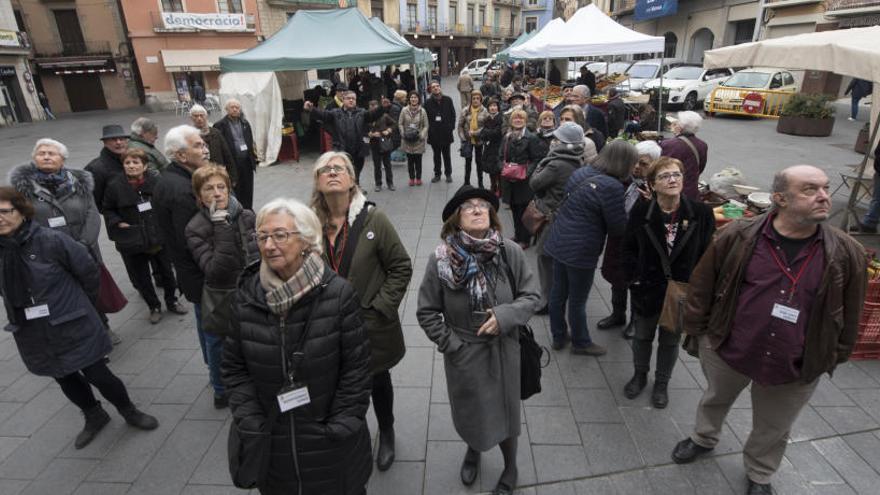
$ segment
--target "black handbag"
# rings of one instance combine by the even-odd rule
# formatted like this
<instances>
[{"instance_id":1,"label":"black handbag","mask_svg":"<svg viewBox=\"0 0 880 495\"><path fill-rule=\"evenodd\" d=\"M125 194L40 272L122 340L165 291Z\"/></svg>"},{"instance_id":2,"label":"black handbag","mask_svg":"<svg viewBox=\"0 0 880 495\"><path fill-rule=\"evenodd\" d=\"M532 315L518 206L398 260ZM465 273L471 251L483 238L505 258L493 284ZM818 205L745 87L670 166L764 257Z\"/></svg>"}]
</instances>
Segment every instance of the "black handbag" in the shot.
<instances>
[{"instance_id":1,"label":"black handbag","mask_svg":"<svg viewBox=\"0 0 880 495\"><path fill-rule=\"evenodd\" d=\"M411 126L406 128L404 134L403 138L406 142L411 143L416 143L420 141L420 134L419 129Z\"/></svg>"},{"instance_id":2,"label":"black handbag","mask_svg":"<svg viewBox=\"0 0 880 495\"><path fill-rule=\"evenodd\" d=\"M533 329L527 324L519 327L520 359L520 391L521 401L541 392L541 384L542 368L548 366L550 361L550 352L535 341ZM503 242L501 248L501 253L514 298L515 300L517 292L515 278L507 258ZM545 353L547 357L546 363L541 362Z\"/></svg>"},{"instance_id":3,"label":"black handbag","mask_svg":"<svg viewBox=\"0 0 880 495\"><path fill-rule=\"evenodd\" d=\"M226 289L214 288L205 284L203 288L201 302L201 310L202 326L203 330L219 336L226 336L231 335L232 308L234 300L234 296L237 291L235 287Z\"/></svg>"},{"instance_id":4,"label":"black handbag","mask_svg":"<svg viewBox=\"0 0 880 495\"><path fill-rule=\"evenodd\" d=\"M379 149L381 153L388 153L392 152L395 148L394 142L391 137L380 137Z\"/></svg>"},{"instance_id":5,"label":"black handbag","mask_svg":"<svg viewBox=\"0 0 880 495\"><path fill-rule=\"evenodd\" d=\"M245 489L251 489L256 488L264 483L268 472L271 455L271 431L281 410L275 401L273 401L266 421L259 430L254 430L243 428L239 421L234 420L230 426L227 446L228 464L231 477L234 486ZM303 349L306 337L310 328L315 308L319 300L319 292L323 288L319 286L315 290L314 298L312 302L304 328L293 350L293 354L300 353ZM296 434L291 430L291 435Z\"/></svg>"},{"instance_id":6,"label":"black handbag","mask_svg":"<svg viewBox=\"0 0 880 495\"><path fill-rule=\"evenodd\" d=\"M467 139L461 142L459 153L462 158L468 159L472 158L473 152L473 145Z\"/></svg>"}]
</instances>

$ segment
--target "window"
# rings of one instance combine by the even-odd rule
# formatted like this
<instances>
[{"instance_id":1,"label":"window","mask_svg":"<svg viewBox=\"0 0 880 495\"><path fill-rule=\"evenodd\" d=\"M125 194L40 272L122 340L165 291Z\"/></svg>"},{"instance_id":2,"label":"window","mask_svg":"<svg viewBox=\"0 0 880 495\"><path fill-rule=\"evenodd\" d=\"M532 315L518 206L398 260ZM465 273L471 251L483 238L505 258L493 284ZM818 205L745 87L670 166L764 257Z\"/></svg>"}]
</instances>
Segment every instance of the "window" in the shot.
<instances>
[{"instance_id":1,"label":"window","mask_svg":"<svg viewBox=\"0 0 880 495\"><path fill-rule=\"evenodd\" d=\"M183 4L183 0L162 0L162 8L163 12L184 12Z\"/></svg>"},{"instance_id":2,"label":"window","mask_svg":"<svg viewBox=\"0 0 880 495\"><path fill-rule=\"evenodd\" d=\"M466 23L472 26L475 24L475 12L473 7L469 5L467 8L467 12Z\"/></svg>"},{"instance_id":3,"label":"window","mask_svg":"<svg viewBox=\"0 0 880 495\"><path fill-rule=\"evenodd\" d=\"M217 0L218 10L219 13L228 14L242 13L243 12L241 0Z\"/></svg>"},{"instance_id":4,"label":"window","mask_svg":"<svg viewBox=\"0 0 880 495\"><path fill-rule=\"evenodd\" d=\"M485 26L487 25L486 20L486 8L482 5L479 9L480 21L480 26Z\"/></svg>"},{"instance_id":5,"label":"window","mask_svg":"<svg viewBox=\"0 0 880 495\"><path fill-rule=\"evenodd\" d=\"M734 23L735 27L735 32L733 44L740 44L750 42L752 41L755 27L755 19L749 19L747 20L739 21Z\"/></svg>"},{"instance_id":6,"label":"window","mask_svg":"<svg viewBox=\"0 0 880 495\"><path fill-rule=\"evenodd\" d=\"M499 26L500 16L500 8L495 7L493 11L493 26L497 28Z\"/></svg>"},{"instance_id":7,"label":"window","mask_svg":"<svg viewBox=\"0 0 880 495\"><path fill-rule=\"evenodd\" d=\"M437 31L437 6L428 6L428 17L427 21L429 29L433 32Z\"/></svg>"},{"instance_id":8,"label":"window","mask_svg":"<svg viewBox=\"0 0 880 495\"><path fill-rule=\"evenodd\" d=\"M538 18L536 17L531 16L525 18L525 30L528 34L529 33L537 29Z\"/></svg>"},{"instance_id":9,"label":"window","mask_svg":"<svg viewBox=\"0 0 880 495\"><path fill-rule=\"evenodd\" d=\"M19 31L27 31L23 18L23 16L21 10L15 9L14 11L14 15L16 22L17 27Z\"/></svg>"},{"instance_id":10,"label":"window","mask_svg":"<svg viewBox=\"0 0 880 495\"><path fill-rule=\"evenodd\" d=\"M417 4L407 4L407 15L408 31L415 31L417 27Z\"/></svg>"},{"instance_id":11,"label":"window","mask_svg":"<svg viewBox=\"0 0 880 495\"><path fill-rule=\"evenodd\" d=\"M677 45L677 36L672 32L668 32L664 34L665 42L664 57L669 58L674 58L676 53Z\"/></svg>"},{"instance_id":12,"label":"window","mask_svg":"<svg viewBox=\"0 0 880 495\"><path fill-rule=\"evenodd\" d=\"M527 6L537 6L538 4L538 0L528 0L527 4L529 5Z\"/></svg>"},{"instance_id":13,"label":"window","mask_svg":"<svg viewBox=\"0 0 880 495\"><path fill-rule=\"evenodd\" d=\"M371 3L371 10L372 16L378 18L384 22L384 6L382 1L372 0Z\"/></svg>"},{"instance_id":14,"label":"window","mask_svg":"<svg viewBox=\"0 0 880 495\"><path fill-rule=\"evenodd\" d=\"M794 85L795 81L791 73L786 72L784 73L783 74L783 81L784 85Z\"/></svg>"},{"instance_id":15,"label":"window","mask_svg":"<svg viewBox=\"0 0 880 495\"><path fill-rule=\"evenodd\" d=\"M451 2L449 5L449 22L450 26L454 26L458 24L457 11L457 3Z\"/></svg>"}]
</instances>

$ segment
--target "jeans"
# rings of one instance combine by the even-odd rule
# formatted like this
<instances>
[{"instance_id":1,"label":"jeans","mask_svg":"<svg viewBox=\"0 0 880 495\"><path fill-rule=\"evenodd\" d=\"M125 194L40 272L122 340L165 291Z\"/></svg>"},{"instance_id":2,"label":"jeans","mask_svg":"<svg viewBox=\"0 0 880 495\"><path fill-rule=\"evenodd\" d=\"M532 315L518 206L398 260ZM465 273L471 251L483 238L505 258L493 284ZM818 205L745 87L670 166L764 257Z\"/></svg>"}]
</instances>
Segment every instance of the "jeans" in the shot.
<instances>
[{"instance_id":1,"label":"jeans","mask_svg":"<svg viewBox=\"0 0 880 495\"><path fill-rule=\"evenodd\" d=\"M107 400L120 410L127 409L133 405L123 383L107 366L103 358L79 371L60 378L55 378L65 396L83 411L90 410L99 404L91 388L93 384Z\"/></svg>"},{"instance_id":2,"label":"jeans","mask_svg":"<svg viewBox=\"0 0 880 495\"><path fill-rule=\"evenodd\" d=\"M167 253L161 251L155 254L139 253L122 254L122 258L132 284L144 299L151 310L161 308L150 274L150 268L151 262L155 262L159 269L158 274L163 286L164 298L167 307L171 307L177 300L175 295L176 285L174 274Z\"/></svg>"},{"instance_id":3,"label":"jeans","mask_svg":"<svg viewBox=\"0 0 880 495\"><path fill-rule=\"evenodd\" d=\"M472 158L465 158L465 171L464 184L470 184L470 179L472 167L472 162L476 162L476 175L478 186L479 188L483 188L482 159L483 145L473 145Z\"/></svg>"},{"instance_id":4,"label":"jeans","mask_svg":"<svg viewBox=\"0 0 880 495\"><path fill-rule=\"evenodd\" d=\"M392 382L389 370L384 370L373 375L371 396L374 410L380 430L387 430L393 428L394 421L393 408L393 399L394 399Z\"/></svg>"},{"instance_id":5,"label":"jeans","mask_svg":"<svg viewBox=\"0 0 880 495\"><path fill-rule=\"evenodd\" d=\"M409 178L412 180L416 179L421 180L422 172L422 154L413 154L407 153L407 163Z\"/></svg>"},{"instance_id":6,"label":"jeans","mask_svg":"<svg viewBox=\"0 0 880 495\"><path fill-rule=\"evenodd\" d=\"M650 369L650 362L654 337L657 333L658 346L656 362L655 383L668 383L670 379L678 354L680 336L674 333L658 329L657 323L660 317L660 313L651 316L633 315L635 326L632 346L634 367L636 373L648 373Z\"/></svg>"},{"instance_id":7,"label":"jeans","mask_svg":"<svg viewBox=\"0 0 880 495\"><path fill-rule=\"evenodd\" d=\"M434 166L434 177L441 177L441 156L442 158L446 177L451 177L452 173L451 162L451 144L439 145L432 145Z\"/></svg>"},{"instance_id":8,"label":"jeans","mask_svg":"<svg viewBox=\"0 0 880 495\"><path fill-rule=\"evenodd\" d=\"M554 341L562 343L566 338L568 328L570 326L572 345L581 348L590 346L592 342L587 325L586 304L594 280L595 268L585 269L572 267L553 259L553 282L549 305L551 331ZM567 302L568 324L566 324L565 311Z\"/></svg>"},{"instance_id":9,"label":"jeans","mask_svg":"<svg viewBox=\"0 0 880 495\"><path fill-rule=\"evenodd\" d=\"M875 174L873 189L873 195L868 210L865 215L862 222L864 225L872 227L876 227L880 221L880 174Z\"/></svg>"},{"instance_id":10,"label":"jeans","mask_svg":"<svg viewBox=\"0 0 880 495\"><path fill-rule=\"evenodd\" d=\"M371 154L374 167L374 183L377 187L382 185L382 169L384 165L385 176L387 185L393 185L393 174L390 156L391 152L382 152L377 144L376 146L371 146Z\"/></svg>"},{"instance_id":11,"label":"jeans","mask_svg":"<svg viewBox=\"0 0 880 495\"><path fill-rule=\"evenodd\" d=\"M220 366L222 359L222 346L223 338L202 329L201 308L200 304L193 304L199 341L202 352L204 362L208 365L210 381L216 396L223 395L225 391L221 378Z\"/></svg>"},{"instance_id":12,"label":"jeans","mask_svg":"<svg viewBox=\"0 0 880 495\"><path fill-rule=\"evenodd\" d=\"M858 114L859 106L859 102L861 99L861 97L857 97L853 95L851 98L851 118L855 120L857 118Z\"/></svg>"}]
</instances>

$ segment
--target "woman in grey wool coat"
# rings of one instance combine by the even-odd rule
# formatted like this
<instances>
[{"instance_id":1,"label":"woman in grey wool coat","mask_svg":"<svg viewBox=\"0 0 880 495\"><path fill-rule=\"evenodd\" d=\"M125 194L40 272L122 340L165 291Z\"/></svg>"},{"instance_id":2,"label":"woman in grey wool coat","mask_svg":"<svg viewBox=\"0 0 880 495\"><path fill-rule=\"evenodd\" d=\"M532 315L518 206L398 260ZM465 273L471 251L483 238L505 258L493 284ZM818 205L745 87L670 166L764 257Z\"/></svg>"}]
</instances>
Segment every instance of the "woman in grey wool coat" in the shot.
<instances>
[{"instance_id":1,"label":"woman in grey wool coat","mask_svg":"<svg viewBox=\"0 0 880 495\"><path fill-rule=\"evenodd\" d=\"M442 242L430 257L420 290L417 317L422 328L443 354L453 421L456 430L468 446L461 469L461 479L466 486L473 483L479 470L480 453L500 445L506 466L492 494L513 494L517 478L516 458L517 440L520 433L520 351L518 327L527 323L539 305L538 281L526 264L522 249L514 242L503 242L497 213L498 199L492 192L464 185L443 209ZM515 279L512 284L507 275L510 271Z\"/></svg>"}]
</instances>

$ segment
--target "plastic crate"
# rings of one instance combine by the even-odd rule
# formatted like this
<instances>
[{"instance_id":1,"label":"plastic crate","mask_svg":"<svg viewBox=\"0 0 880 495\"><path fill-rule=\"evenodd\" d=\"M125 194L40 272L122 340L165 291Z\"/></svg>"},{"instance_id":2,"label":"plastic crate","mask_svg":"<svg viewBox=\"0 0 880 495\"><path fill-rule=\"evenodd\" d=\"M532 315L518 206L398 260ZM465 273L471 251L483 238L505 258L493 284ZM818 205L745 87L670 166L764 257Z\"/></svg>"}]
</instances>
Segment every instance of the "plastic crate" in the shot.
<instances>
[{"instance_id":1,"label":"plastic crate","mask_svg":"<svg viewBox=\"0 0 880 495\"><path fill-rule=\"evenodd\" d=\"M872 342L857 342L850 357L851 360L875 360L880 359L880 343Z\"/></svg>"},{"instance_id":2,"label":"plastic crate","mask_svg":"<svg viewBox=\"0 0 880 495\"><path fill-rule=\"evenodd\" d=\"M869 279L867 284L867 288L865 297L865 301L873 303L880 304L880 279Z\"/></svg>"}]
</instances>

